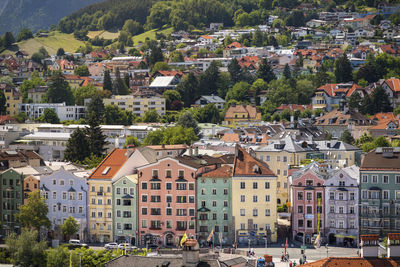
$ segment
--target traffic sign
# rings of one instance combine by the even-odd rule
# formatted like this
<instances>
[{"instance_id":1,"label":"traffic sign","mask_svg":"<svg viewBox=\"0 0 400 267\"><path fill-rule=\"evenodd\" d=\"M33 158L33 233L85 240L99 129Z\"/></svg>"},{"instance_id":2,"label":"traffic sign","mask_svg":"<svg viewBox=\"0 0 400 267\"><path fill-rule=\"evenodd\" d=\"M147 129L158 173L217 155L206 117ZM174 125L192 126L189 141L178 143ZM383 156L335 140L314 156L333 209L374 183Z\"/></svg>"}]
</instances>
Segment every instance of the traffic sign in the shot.
<instances>
[{"instance_id":1,"label":"traffic sign","mask_svg":"<svg viewBox=\"0 0 400 267\"><path fill-rule=\"evenodd\" d=\"M302 251L303 250L306 250L307 248L307 246L301 246Z\"/></svg>"}]
</instances>

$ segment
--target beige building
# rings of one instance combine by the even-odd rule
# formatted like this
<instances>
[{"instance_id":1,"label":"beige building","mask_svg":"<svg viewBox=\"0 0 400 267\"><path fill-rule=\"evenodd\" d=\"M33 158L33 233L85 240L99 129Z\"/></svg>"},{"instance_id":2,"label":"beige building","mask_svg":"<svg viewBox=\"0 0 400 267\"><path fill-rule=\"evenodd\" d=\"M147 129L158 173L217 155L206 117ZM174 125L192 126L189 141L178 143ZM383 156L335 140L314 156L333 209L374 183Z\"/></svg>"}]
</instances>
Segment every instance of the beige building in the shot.
<instances>
[{"instance_id":1,"label":"beige building","mask_svg":"<svg viewBox=\"0 0 400 267\"><path fill-rule=\"evenodd\" d=\"M295 141L289 135L285 139L277 140L271 140L267 145L262 146L255 150L256 157L262 161L266 162L271 170L277 175L277 204L280 205L284 204L290 201L288 180L289 170L293 167L302 165L306 159L321 159L333 167L345 167L360 163L361 159L361 149L337 140L325 141Z\"/></svg>"},{"instance_id":2,"label":"beige building","mask_svg":"<svg viewBox=\"0 0 400 267\"><path fill-rule=\"evenodd\" d=\"M246 244L250 241L251 245L261 244L265 244L265 237L270 242L277 242L277 231L276 182L277 177L268 167L264 162L260 161L253 157L241 147L237 146L236 151L236 155L234 163L234 170L232 180L232 213L235 230L235 241L242 244Z\"/></svg>"},{"instance_id":3,"label":"beige building","mask_svg":"<svg viewBox=\"0 0 400 267\"><path fill-rule=\"evenodd\" d=\"M165 103L165 99L161 97L157 96L141 97L129 95L116 95L111 98L103 99L104 105L116 105L123 110L131 111L134 115L139 116L143 116L146 111L151 110L156 110L160 116L165 114L165 110L166 108Z\"/></svg>"}]
</instances>

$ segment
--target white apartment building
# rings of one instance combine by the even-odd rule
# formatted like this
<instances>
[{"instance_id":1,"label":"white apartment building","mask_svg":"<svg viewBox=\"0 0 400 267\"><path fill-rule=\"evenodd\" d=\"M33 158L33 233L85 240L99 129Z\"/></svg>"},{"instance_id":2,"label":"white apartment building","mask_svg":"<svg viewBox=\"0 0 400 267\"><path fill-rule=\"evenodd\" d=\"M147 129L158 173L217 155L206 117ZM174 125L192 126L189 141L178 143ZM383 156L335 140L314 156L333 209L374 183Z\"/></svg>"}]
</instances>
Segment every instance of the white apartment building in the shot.
<instances>
[{"instance_id":1,"label":"white apartment building","mask_svg":"<svg viewBox=\"0 0 400 267\"><path fill-rule=\"evenodd\" d=\"M123 110L131 111L134 115L139 116L143 116L146 111L151 110L156 110L160 116L165 114L165 108L166 110L165 102L164 98L158 96L140 97L129 95L116 95L107 99L103 99L104 105L116 105Z\"/></svg>"},{"instance_id":2,"label":"white apartment building","mask_svg":"<svg viewBox=\"0 0 400 267\"><path fill-rule=\"evenodd\" d=\"M54 110L57 114L60 121L71 120L78 120L82 118L85 118L86 108L85 106L76 106L78 105L71 106L67 106L65 102L61 103L24 103L18 105L18 109L20 113L25 113L29 119L36 119L43 115L45 110L49 108Z\"/></svg>"}]
</instances>

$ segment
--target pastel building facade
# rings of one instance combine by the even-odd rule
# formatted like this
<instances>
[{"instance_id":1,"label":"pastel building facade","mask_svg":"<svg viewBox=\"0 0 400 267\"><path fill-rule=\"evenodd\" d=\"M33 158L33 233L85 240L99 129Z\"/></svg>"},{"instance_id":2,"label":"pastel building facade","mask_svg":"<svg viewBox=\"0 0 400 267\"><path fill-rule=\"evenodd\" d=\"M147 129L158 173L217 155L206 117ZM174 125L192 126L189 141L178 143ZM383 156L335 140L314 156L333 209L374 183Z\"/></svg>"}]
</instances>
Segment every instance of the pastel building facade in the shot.
<instances>
[{"instance_id":1,"label":"pastel building facade","mask_svg":"<svg viewBox=\"0 0 400 267\"><path fill-rule=\"evenodd\" d=\"M56 230L56 227L61 227L67 218L71 216L75 218L81 229L76 234L77 239L86 240L88 239L87 214L88 186L85 178L79 177L61 167L61 169L47 176L41 176L40 180L41 182L41 188L40 186L41 194L45 197L48 208L48 217L52 224L52 231Z\"/></svg>"},{"instance_id":2,"label":"pastel building facade","mask_svg":"<svg viewBox=\"0 0 400 267\"><path fill-rule=\"evenodd\" d=\"M325 231L325 209L324 205L325 201L325 194L324 179L315 170L316 166L313 163L302 169L297 172L292 174L293 180L292 184L293 196L293 203L292 222L293 236L297 235L303 237L306 243L311 243L313 236L318 234L318 218L320 219L319 226L319 230L323 238Z\"/></svg>"}]
</instances>

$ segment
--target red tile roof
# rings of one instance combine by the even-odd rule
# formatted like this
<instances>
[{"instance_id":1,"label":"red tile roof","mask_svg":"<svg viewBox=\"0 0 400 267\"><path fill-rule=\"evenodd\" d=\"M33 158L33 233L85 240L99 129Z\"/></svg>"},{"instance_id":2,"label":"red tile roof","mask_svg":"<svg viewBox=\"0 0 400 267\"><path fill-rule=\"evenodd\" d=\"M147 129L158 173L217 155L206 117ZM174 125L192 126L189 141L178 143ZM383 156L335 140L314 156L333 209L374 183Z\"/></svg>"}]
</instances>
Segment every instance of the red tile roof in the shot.
<instances>
[{"instance_id":1,"label":"red tile roof","mask_svg":"<svg viewBox=\"0 0 400 267\"><path fill-rule=\"evenodd\" d=\"M376 113L375 115L371 116L371 119L379 121L393 120L397 120L398 119L394 114L393 112L388 112L386 113Z\"/></svg>"},{"instance_id":2,"label":"red tile roof","mask_svg":"<svg viewBox=\"0 0 400 267\"><path fill-rule=\"evenodd\" d=\"M400 92L400 79L394 78L390 78L392 79L388 79L384 82L390 87L390 89L395 92Z\"/></svg>"},{"instance_id":3,"label":"red tile roof","mask_svg":"<svg viewBox=\"0 0 400 267\"><path fill-rule=\"evenodd\" d=\"M248 152L238 145L236 145L236 154L234 162L234 172L233 176L256 176L261 177L272 176L276 176L269 168L269 167L266 163L261 161L256 158L251 156Z\"/></svg>"},{"instance_id":4,"label":"red tile roof","mask_svg":"<svg viewBox=\"0 0 400 267\"><path fill-rule=\"evenodd\" d=\"M224 166L218 168L212 171L202 174L202 177L215 178L228 178L232 177L232 173L233 169L232 167L228 165L224 165Z\"/></svg>"},{"instance_id":5,"label":"red tile roof","mask_svg":"<svg viewBox=\"0 0 400 267\"><path fill-rule=\"evenodd\" d=\"M126 155L127 149L118 149L116 148L110 152L106 157L96 168L89 177L89 179L112 179L114 176L120 169L127 160L128 159Z\"/></svg>"},{"instance_id":6,"label":"red tile roof","mask_svg":"<svg viewBox=\"0 0 400 267\"><path fill-rule=\"evenodd\" d=\"M239 44L241 43L234 41L236 42L233 42L225 47L228 48L240 48L245 47L241 45L243 44Z\"/></svg>"},{"instance_id":7,"label":"red tile roof","mask_svg":"<svg viewBox=\"0 0 400 267\"><path fill-rule=\"evenodd\" d=\"M225 133L221 139L222 141L229 142L238 142L240 141L240 137L238 133Z\"/></svg>"},{"instance_id":8,"label":"red tile roof","mask_svg":"<svg viewBox=\"0 0 400 267\"><path fill-rule=\"evenodd\" d=\"M310 263L305 264L301 266L308 267L342 267L340 266L347 267L361 267L359 266L366 267L396 267L400 266L400 260L396 259L374 258L365 258L353 257L355 258L350 257L346 258L334 257L331 257L323 259Z\"/></svg>"}]
</instances>

